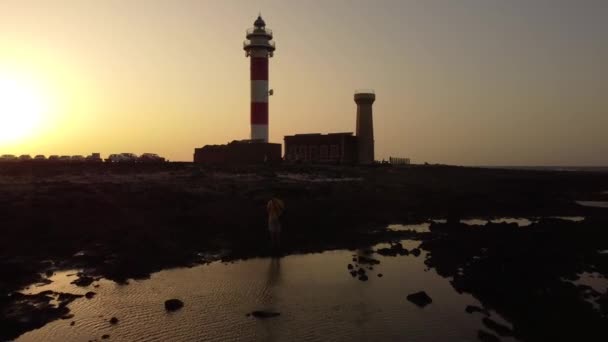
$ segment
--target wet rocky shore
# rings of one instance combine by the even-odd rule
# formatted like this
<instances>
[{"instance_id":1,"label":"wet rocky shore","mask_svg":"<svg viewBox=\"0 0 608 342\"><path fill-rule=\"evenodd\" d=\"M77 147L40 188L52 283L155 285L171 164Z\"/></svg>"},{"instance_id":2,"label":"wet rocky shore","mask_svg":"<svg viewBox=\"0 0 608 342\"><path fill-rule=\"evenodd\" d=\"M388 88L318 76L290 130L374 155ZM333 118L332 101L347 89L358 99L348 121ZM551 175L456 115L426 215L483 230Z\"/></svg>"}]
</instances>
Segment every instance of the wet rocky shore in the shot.
<instances>
[{"instance_id":1,"label":"wet rocky shore","mask_svg":"<svg viewBox=\"0 0 608 342\"><path fill-rule=\"evenodd\" d=\"M163 268L192 265L219 259L230 260L281 253L302 253L342 248L353 249L408 238L422 241L421 248L429 253L425 264L451 280L455 290L472 294L488 309L497 311L513 324L513 331L505 332L523 340L542 340L601 333L606 323L606 294L568 282L584 272L608 276L608 241L608 209L580 206L575 201L601 201L607 199L608 173L504 170L442 166L380 167L357 168L332 166L319 167L296 165L253 167L203 167L185 163L169 163L158 165L0 165L0 340L8 339L70 314L67 305L73 298L68 294L23 295L17 292L25 286L46 280L54 271L62 269L82 269L76 284L88 288L99 276L126 284L130 278L144 278ZM271 250L267 236L265 203L272 196L282 197L287 207L283 220L283 245L280 252ZM535 223L524 229L512 224L487 223L484 227L463 225L459 220L474 217L492 218L501 216L540 217ZM446 221L432 223L428 232L386 230L388 224L424 222L438 217ZM490 332L480 333L480 339L501 334L501 328L486 322ZM547 217L572 215L586 217L583 222L571 222Z\"/></svg>"}]
</instances>

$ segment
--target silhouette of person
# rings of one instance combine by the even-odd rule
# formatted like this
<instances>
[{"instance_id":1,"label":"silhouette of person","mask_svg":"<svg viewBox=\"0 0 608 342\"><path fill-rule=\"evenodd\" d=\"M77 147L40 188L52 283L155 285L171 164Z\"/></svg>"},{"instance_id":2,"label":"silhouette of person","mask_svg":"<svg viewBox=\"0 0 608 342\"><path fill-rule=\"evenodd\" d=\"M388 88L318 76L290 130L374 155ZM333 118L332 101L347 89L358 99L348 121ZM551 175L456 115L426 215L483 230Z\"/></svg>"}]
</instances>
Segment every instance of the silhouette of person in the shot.
<instances>
[{"instance_id":1,"label":"silhouette of person","mask_svg":"<svg viewBox=\"0 0 608 342\"><path fill-rule=\"evenodd\" d=\"M281 228L280 217L285 207L283 201L275 197L274 197L267 202L268 222L268 227L270 235L272 247L280 247L280 242Z\"/></svg>"}]
</instances>

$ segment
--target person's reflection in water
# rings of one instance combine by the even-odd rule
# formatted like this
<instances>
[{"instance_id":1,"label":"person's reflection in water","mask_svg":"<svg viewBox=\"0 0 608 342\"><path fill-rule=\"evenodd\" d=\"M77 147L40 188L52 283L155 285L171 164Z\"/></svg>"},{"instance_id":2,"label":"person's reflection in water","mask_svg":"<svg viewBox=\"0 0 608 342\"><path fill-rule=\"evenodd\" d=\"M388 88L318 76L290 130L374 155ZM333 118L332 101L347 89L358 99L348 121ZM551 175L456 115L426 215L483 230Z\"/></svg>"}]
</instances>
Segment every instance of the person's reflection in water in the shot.
<instances>
[{"instance_id":1,"label":"person's reflection in water","mask_svg":"<svg viewBox=\"0 0 608 342\"><path fill-rule=\"evenodd\" d=\"M281 257L271 257L270 260L266 276L266 280L264 298L264 304L272 305L274 301L273 296L277 287L280 283L281 272L280 271L280 267Z\"/></svg>"},{"instance_id":2,"label":"person's reflection in water","mask_svg":"<svg viewBox=\"0 0 608 342\"><path fill-rule=\"evenodd\" d=\"M262 302L264 311L275 312L280 312L278 296L277 296L281 282L281 257L274 257L269 259L268 269L266 275L266 281L262 298ZM262 322L267 337L263 340L270 341L278 341L283 340L280 333L277 332L277 325L280 324L280 316L278 317L265 320Z\"/></svg>"}]
</instances>

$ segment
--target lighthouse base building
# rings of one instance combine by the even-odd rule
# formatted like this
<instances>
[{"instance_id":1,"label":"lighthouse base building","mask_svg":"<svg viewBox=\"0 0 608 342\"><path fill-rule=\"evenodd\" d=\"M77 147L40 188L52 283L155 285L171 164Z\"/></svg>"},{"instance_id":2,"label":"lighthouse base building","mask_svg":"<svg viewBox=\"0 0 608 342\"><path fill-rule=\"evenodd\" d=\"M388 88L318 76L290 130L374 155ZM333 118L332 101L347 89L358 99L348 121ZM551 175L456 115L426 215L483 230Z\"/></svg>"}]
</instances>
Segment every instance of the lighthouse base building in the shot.
<instances>
[{"instance_id":1,"label":"lighthouse base building","mask_svg":"<svg viewBox=\"0 0 608 342\"><path fill-rule=\"evenodd\" d=\"M280 162L282 160L281 155L281 144L273 143L267 143L259 141L245 140L239 141L235 141L222 145L207 145L201 148L195 148L194 159L194 163L219 164L249 164L272 163Z\"/></svg>"}]
</instances>

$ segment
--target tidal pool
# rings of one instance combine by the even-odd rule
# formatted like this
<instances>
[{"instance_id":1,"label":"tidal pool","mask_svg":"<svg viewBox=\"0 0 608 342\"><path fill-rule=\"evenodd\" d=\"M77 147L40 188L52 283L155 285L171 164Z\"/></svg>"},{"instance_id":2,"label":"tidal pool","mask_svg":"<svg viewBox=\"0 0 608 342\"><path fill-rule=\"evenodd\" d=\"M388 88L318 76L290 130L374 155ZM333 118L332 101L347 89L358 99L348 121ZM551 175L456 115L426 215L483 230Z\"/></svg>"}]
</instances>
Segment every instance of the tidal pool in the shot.
<instances>
[{"instance_id":1,"label":"tidal pool","mask_svg":"<svg viewBox=\"0 0 608 342\"><path fill-rule=\"evenodd\" d=\"M582 206L590 207L603 208L608 208L608 201L576 201L576 203Z\"/></svg>"},{"instance_id":2,"label":"tidal pool","mask_svg":"<svg viewBox=\"0 0 608 342\"><path fill-rule=\"evenodd\" d=\"M424 264L425 252L418 257L412 256L385 257L377 254L369 255L381 262L371 270L365 266L369 281L361 281L351 276L347 268L357 251L340 250L314 254L294 255L278 258L259 258L225 264L218 262L194 267L165 270L154 274L147 280L131 280L127 286L103 279L83 288L69 283L75 278L74 271L59 272L52 277L52 284L37 287L33 286L22 292L33 293L48 290L81 294L91 291L98 293L91 299L79 298L69 305L75 318L54 321L37 330L25 333L16 341L76 341L101 340L101 335L110 334L110 341L365 341L373 340L384 341L406 340L411 341L477 341L477 330L483 329L481 313L469 314L464 311L467 305L482 305L472 296L455 292L447 279L438 275ZM422 290L426 291L434 302L421 309L405 299L407 295ZM164 301L173 298L184 300L185 306L179 311L167 313L164 308ZM280 311L281 316L265 319L257 319L245 315L254 310ZM420 242L407 240L402 242L405 248L411 249L418 246ZM495 313L491 313L491 318L503 324L511 326ZM115 315L119 320L118 324L112 326L108 320ZM374 247L380 248L388 245L382 244Z\"/></svg>"},{"instance_id":3,"label":"tidal pool","mask_svg":"<svg viewBox=\"0 0 608 342\"><path fill-rule=\"evenodd\" d=\"M535 217L531 218L517 217L502 217L498 218L489 219L485 218L476 218L462 219L460 222L467 225L484 226L489 222L496 223L516 223L520 227L526 227L538 222L542 218ZM585 220L585 217L581 216L551 216L547 218L557 219L574 222L580 222ZM438 223L446 223L446 220L431 220Z\"/></svg>"},{"instance_id":4,"label":"tidal pool","mask_svg":"<svg viewBox=\"0 0 608 342\"><path fill-rule=\"evenodd\" d=\"M404 224L406 225L398 224L392 224L387 227L388 230L395 231L407 231L409 230L414 231L420 233L426 232L430 232L430 222L422 222L424 223L412 224Z\"/></svg>"}]
</instances>

